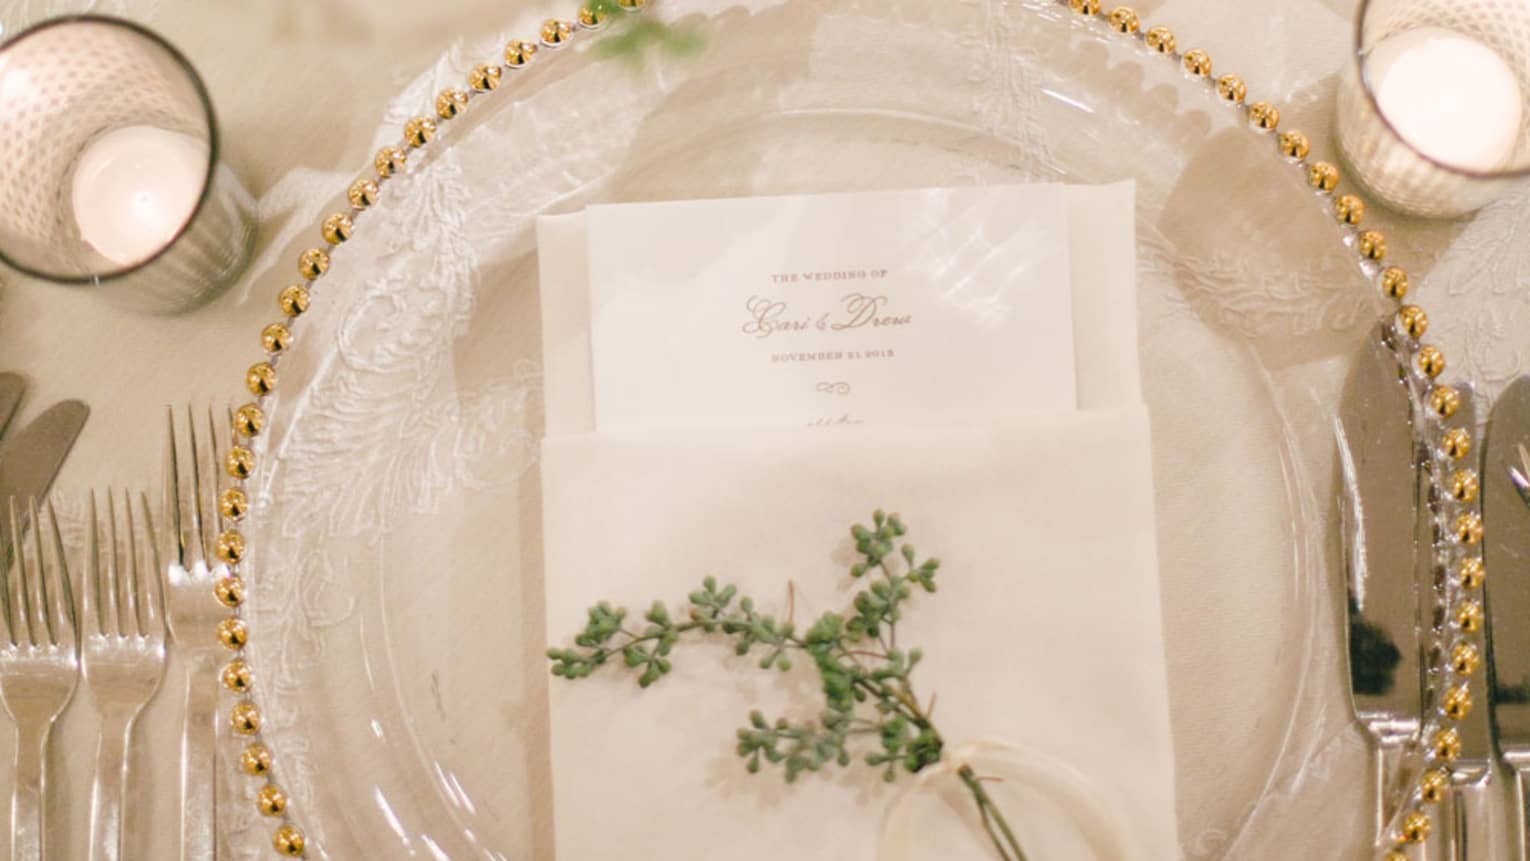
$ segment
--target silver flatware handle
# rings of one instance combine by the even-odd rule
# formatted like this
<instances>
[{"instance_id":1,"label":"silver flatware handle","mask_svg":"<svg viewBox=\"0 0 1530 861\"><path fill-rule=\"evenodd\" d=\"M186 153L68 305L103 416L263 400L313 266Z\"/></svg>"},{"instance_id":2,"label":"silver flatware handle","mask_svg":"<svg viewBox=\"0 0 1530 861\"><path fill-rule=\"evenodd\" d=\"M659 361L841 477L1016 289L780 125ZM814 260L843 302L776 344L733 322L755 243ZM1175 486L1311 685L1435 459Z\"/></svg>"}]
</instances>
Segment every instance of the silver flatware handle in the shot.
<instances>
[{"instance_id":1,"label":"silver flatware handle","mask_svg":"<svg viewBox=\"0 0 1530 861\"><path fill-rule=\"evenodd\" d=\"M44 851L46 828L44 795L45 789L44 759L47 741L51 727L45 724L40 727L17 727L15 769L11 808L12 835L11 840L11 861L41 861Z\"/></svg>"},{"instance_id":2,"label":"silver flatware handle","mask_svg":"<svg viewBox=\"0 0 1530 861\"><path fill-rule=\"evenodd\" d=\"M186 679L185 712L181 753L181 861L209 861L216 858L216 722L217 690L216 665L207 657L200 657L190 663Z\"/></svg>"},{"instance_id":3,"label":"silver flatware handle","mask_svg":"<svg viewBox=\"0 0 1530 861\"><path fill-rule=\"evenodd\" d=\"M1519 848L1519 857L1525 861L1530 861L1530 805L1530 776L1530 760L1522 760L1518 757L1511 759L1506 756L1516 775L1511 790L1513 801L1510 817L1515 826L1512 840Z\"/></svg>"},{"instance_id":4,"label":"silver flatware handle","mask_svg":"<svg viewBox=\"0 0 1530 861\"><path fill-rule=\"evenodd\" d=\"M91 793L89 861L120 861L123 852L124 826L123 800L128 776L127 754L133 723L132 717L111 716L103 718L98 744L95 775Z\"/></svg>"},{"instance_id":5,"label":"silver flatware handle","mask_svg":"<svg viewBox=\"0 0 1530 861\"><path fill-rule=\"evenodd\" d=\"M1446 848L1446 857L1452 861L1493 861L1493 821L1492 814L1497 787L1492 781L1492 769L1488 768L1456 773L1448 798L1446 819L1448 824Z\"/></svg>"},{"instance_id":6,"label":"silver flatware handle","mask_svg":"<svg viewBox=\"0 0 1530 861\"><path fill-rule=\"evenodd\" d=\"M1391 813L1387 808L1387 801L1392 783L1400 772L1406 746L1402 739L1395 742L1383 743L1373 741L1371 745L1372 794L1374 804L1373 841L1375 845L1384 845L1388 840L1387 832Z\"/></svg>"}]
</instances>

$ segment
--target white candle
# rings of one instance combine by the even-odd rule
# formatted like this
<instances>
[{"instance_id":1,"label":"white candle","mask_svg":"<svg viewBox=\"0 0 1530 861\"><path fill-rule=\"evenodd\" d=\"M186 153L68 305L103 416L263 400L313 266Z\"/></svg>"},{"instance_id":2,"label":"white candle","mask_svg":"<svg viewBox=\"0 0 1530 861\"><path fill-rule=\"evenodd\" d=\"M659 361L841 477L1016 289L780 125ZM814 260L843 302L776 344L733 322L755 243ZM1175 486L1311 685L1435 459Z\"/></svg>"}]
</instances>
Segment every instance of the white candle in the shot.
<instances>
[{"instance_id":1,"label":"white candle","mask_svg":"<svg viewBox=\"0 0 1530 861\"><path fill-rule=\"evenodd\" d=\"M1387 38L1374 46L1365 66L1380 110L1404 140L1422 153L1442 163L1467 170L1488 171L1503 167L1515 152L1520 134L1524 98L1511 66L1493 48L1457 32L1437 27L1421 27Z\"/></svg>"},{"instance_id":2,"label":"white candle","mask_svg":"<svg viewBox=\"0 0 1530 861\"><path fill-rule=\"evenodd\" d=\"M147 125L118 128L99 137L82 150L73 178L72 195L74 213L82 238L109 260L122 265L131 265L149 257L169 243L193 214L208 174L208 143L186 135Z\"/></svg>"}]
</instances>

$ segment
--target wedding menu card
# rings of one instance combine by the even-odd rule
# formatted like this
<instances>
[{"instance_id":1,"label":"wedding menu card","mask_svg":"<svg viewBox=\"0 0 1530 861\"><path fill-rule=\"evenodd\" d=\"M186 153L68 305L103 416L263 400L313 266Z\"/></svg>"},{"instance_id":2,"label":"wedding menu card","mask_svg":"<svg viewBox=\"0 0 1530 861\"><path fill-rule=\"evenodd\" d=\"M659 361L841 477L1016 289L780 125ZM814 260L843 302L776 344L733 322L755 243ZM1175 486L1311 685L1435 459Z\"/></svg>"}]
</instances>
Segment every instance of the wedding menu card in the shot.
<instances>
[{"instance_id":1,"label":"wedding menu card","mask_svg":"<svg viewBox=\"0 0 1530 861\"><path fill-rule=\"evenodd\" d=\"M925 651L914 680L922 696L936 695L944 763L887 783L859 757L785 785L776 765L750 775L734 748L751 710L803 722L822 712L821 682L806 659L786 673L761 670L719 642L684 642L672 654L673 671L647 690L617 664L576 682L553 678L549 692L556 857L755 861L991 861L994 855L970 802L942 771L970 761L1016 826L1029 857L1131 861L1176 857L1173 757L1159 605L1149 430L1138 382L1131 185L848 195L835 221L819 221L823 198L638 205L631 220L615 208L540 221L547 427L542 472L548 641L565 647L598 601L628 608L634 621L658 598L677 613L705 576L736 586L768 612L806 624L865 585L845 572L854 555L845 528L880 506L901 511L921 552L941 556L939 591L915 596L899 626L898 644ZM921 323L850 331L791 328L750 342L747 300L756 294L835 316L835 303L866 285L800 280L801 272L873 271L870 260L772 264L762 249L827 249L832 245L913 260L946 259L948 268L910 262L886 295ZM791 373L836 362L769 362L777 351L893 350L885 363L839 361L853 387L833 409ZM1044 242L988 231L982 245L919 254L913 235L932 237L967 211L1016 220L1020 203ZM796 272L798 281L744 285L746 272ZM969 276L989 263L1008 275L980 287ZM835 347L835 332L884 344ZM891 202L943 200L931 210L893 208ZM963 340L989 338L993 353L966 352ZM905 358L903 380L878 376ZM779 337L801 339L789 349L763 344ZM991 302L945 301L986 291ZM1042 329L1045 345L1015 344ZM926 366L947 375L917 380Z\"/></svg>"},{"instance_id":2,"label":"wedding menu card","mask_svg":"<svg viewBox=\"0 0 1530 861\"><path fill-rule=\"evenodd\" d=\"M593 206L587 212L589 235L601 237L588 252L595 420L600 429L879 423L889 421L950 424L1074 407L1073 351L1067 222L1061 185L1033 185Z\"/></svg>"}]
</instances>

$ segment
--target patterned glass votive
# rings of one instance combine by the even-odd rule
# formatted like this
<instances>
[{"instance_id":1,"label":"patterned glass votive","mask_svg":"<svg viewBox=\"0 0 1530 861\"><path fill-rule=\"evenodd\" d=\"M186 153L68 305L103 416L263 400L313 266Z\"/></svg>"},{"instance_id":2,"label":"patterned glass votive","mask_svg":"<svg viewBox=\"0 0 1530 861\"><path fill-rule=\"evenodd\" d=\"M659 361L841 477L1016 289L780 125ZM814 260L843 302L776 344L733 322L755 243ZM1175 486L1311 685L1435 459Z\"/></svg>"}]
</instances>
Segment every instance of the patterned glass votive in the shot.
<instances>
[{"instance_id":1,"label":"patterned glass votive","mask_svg":"<svg viewBox=\"0 0 1530 861\"><path fill-rule=\"evenodd\" d=\"M1336 101L1336 131L1340 150L1354 177L1385 203L1409 214L1447 218L1471 212L1500 196L1530 174L1530 0L1362 0L1356 27L1356 58L1341 78Z\"/></svg>"},{"instance_id":2,"label":"patterned glass votive","mask_svg":"<svg viewBox=\"0 0 1530 861\"><path fill-rule=\"evenodd\" d=\"M216 119L204 84L183 55L155 34L124 20L95 16L74 16L47 20L0 44L0 261L26 274L54 282L100 288L121 304L160 313L184 311L210 299L237 277L247 263L253 239L253 202L230 169L220 163Z\"/></svg>"}]
</instances>

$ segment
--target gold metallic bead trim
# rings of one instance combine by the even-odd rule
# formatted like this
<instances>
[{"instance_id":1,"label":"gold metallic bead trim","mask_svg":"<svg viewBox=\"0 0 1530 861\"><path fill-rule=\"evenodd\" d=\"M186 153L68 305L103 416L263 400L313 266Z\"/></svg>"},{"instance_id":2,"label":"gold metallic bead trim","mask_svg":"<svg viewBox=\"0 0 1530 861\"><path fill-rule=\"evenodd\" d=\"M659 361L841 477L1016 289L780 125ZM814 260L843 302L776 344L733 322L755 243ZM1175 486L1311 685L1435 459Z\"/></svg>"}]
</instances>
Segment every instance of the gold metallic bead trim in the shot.
<instances>
[{"instance_id":1,"label":"gold metallic bead trim","mask_svg":"<svg viewBox=\"0 0 1530 861\"><path fill-rule=\"evenodd\" d=\"M1460 428L1453 428L1445 433L1442 437L1441 447L1445 454L1454 459L1463 459L1469 454L1472 448L1470 436L1466 431Z\"/></svg>"},{"instance_id":2,"label":"gold metallic bead trim","mask_svg":"<svg viewBox=\"0 0 1530 861\"><path fill-rule=\"evenodd\" d=\"M352 234L354 227L353 219L345 213L334 213L327 217L321 225L321 236L329 245L338 245L349 239Z\"/></svg>"},{"instance_id":3,"label":"gold metallic bead trim","mask_svg":"<svg viewBox=\"0 0 1530 861\"><path fill-rule=\"evenodd\" d=\"M1427 803L1436 803L1442 799L1449 785L1449 776L1442 769L1430 769L1421 776L1419 785L1421 798Z\"/></svg>"},{"instance_id":4,"label":"gold metallic bead trim","mask_svg":"<svg viewBox=\"0 0 1530 861\"><path fill-rule=\"evenodd\" d=\"M260 362L250 367L246 374L246 387L250 392L258 397L264 396L273 391L276 383L276 374L273 366L268 362Z\"/></svg>"},{"instance_id":5,"label":"gold metallic bead trim","mask_svg":"<svg viewBox=\"0 0 1530 861\"><path fill-rule=\"evenodd\" d=\"M1161 26L1157 26L1148 30L1145 36L1145 42L1148 47L1160 53L1167 54L1173 54L1177 47L1177 41L1175 36L1169 28Z\"/></svg>"},{"instance_id":6,"label":"gold metallic bead trim","mask_svg":"<svg viewBox=\"0 0 1530 861\"><path fill-rule=\"evenodd\" d=\"M248 641L248 633L245 623L237 618L228 618L218 624L218 639L226 648L236 651L244 647Z\"/></svg>"},{"instance_id":7,"label":"gold metallic bead trim","mask_svg":"<svg viewBox=\"0 0 1530 861\"><path fill-rule=\"evenodd\" d=\"M1431 378L1439 376L1444 370L1446 366L1446 361L1442 352L1437 348L1431 345L1421 347L1416 357L1415 362L1419 371Z\"/></svg>"},{"instance_id":8,"label":"gold metallic bead trim","mask_svg":"<svg viewBox=\"0 0 1530 861\"><path fill-rule=\"evenodd\" d=\"M302 277L311 281L323 275L328 270L330 262L328 254L321 249L315 248L303 251L300 256L298 270Z\"/></svg>"},{"instance_id":9,"label":"gold metallic bead trim","mask_svg":"<svg viewBox=\"0 0 1530 861\"><path fill-rule=\"evenodd\" d=\"M1480 488L1479 478L1475 472L1469 469L1459 470L1452 475L1450 483L1451 498L1460 503L1471 503L1477 499Z\"/></svg>"},{"instance_id":10,"label":"gold metallic bead trim","mask_svg":"<svg viewBox=\"0 0 1530 861\"><path fill-rule=\"evenodd\" d=\"M1242 103L1246 96L1247 90L1245 84L1239 75L1228 74L1220 77L1216 83L1216 90L1219 96L1227 101L1235 103Z\"/></svg>"},{"instance_id":11,"label":"gold metallic bead trim","mask_svg":"<svg viewBox=\"0 0 1530 861\"><path fill-rule=\"evenodd\" d=\"M263 330L261 336L261 343L267 353L278 354L290 347L292 339L291 331L282 323L271 323Z\"/></svg>"},{"instance_id":12,"label":"gold metallic bead trim","mask_svg":"<svg viewBox=\"0 0 1530 861\"><path fill-rule=\"evenodd\" d=\"M441 92L436 99L435 108L437 115L442 119L451 119L455 117L467 108L469 98L467 94L460 90L449 88Z\"/></svg>"},{"instance_id":13,"label":"gold metallic bead trim","mask_svg":"<svg viewBox=\"0 0 1530 861\"><path fill-rule=\"evenodd\" d=\"M259 710L253 703L246 701L235 704L230 713L230 725L237 734L247 736L253 735L259 732L262 720Z\"/></svg>"},{"instance_id":14,"label":"gold metallic bead trim","mask_svg":"<svg viewBox=\"0 0 1530 861\"><path fill-rule=\"evenodd\" d=\"M229 575L219 579L215 585L215 594L220 603L230 608L238 608L243 604L245 597L244 583L241 577L237 575Z\"/></svg>"},{"instance_id":15,"label":"gold metallic bead trim","mask_svg":"<svg viewBox=\"0 0 1530 861\"><path fill-rule=\"evenodd\" d=\"M1187 73L1193 76L1203 78L1207 77L1211 74L1213 67L1212 61L1208 53L1202 50L1196 49L1186 53L1183 58L1183 66Z\"/></svg>"},{"instance_id":16,"label":"gold metallic bead trim","mask_svg":"<svg viewBox=\"0 0 1530 861\"><path fill-rule=\"evenodd\" d=\"M221 672L221 680L225 688L237 694L243 694L251 689L253 682L252 672L242 659L235 659L227 664Z\"/></svg>"},{"instance_id":17,"label":"gold metallic bead trim","mask_svg":"<svg viewBox=\"0 0 1530 861\"><path fill-rule=\"evenodd\" d=\"M368 179L361 179L353 183L348 189L347 197L353 209L362 210L376 203L379 193L379 186L375 181Z\"/></svg>"},{"instance_id":18,"label":"gold metallic bead trim","mask_svg":"<svg viewBox=\"0 0 1530 861\"><path fill-rule=\"evenodd\" d=\"M484 64L476 67L469 75L469 84L476 92L490 92L498 88L502 74L499 66L495 65Z\"/></svg>"},{"instance_id":19,"label":"gold metallic bead trim","mask_svg":"<svg viewBox=\"0 0 1530 861\"><path fill-rule=\"evenodd\" d=\"M1461 603L1456 612L1455 621L1462 631L1474 633L1480 630L1482 625L1484 616L1481 604L1474 600L1468 600Z\"/></svg>"},{"instance_id":20,"label":"gold metallic bead trim","mask_svg":"<svg viewBox=\"0 0 1530 861\"><path fill-rule=\"evenodd\" d=\"M263 744L257 742L249 745L245 748L240 757L240 766L245 773L252 776L262 776L271 770L272 758L269 749Z\"/></svg>"},{"instance_id":21,"label":"gold metallic bead trim","mask_svg":"<svg viewBox=\"0 0 1530 861\"><path fill-rule=\"evenodd\" d=\"M230 477L239 480L247 479L254 471L254 456L251 450L242 446L234 446L227 451L224 460L225 470Z\"/></svg>"},{"instance_id":22,"label":"gold metallic bead trim","mask_svg":"<svg viewBox=\"0 0 1530 861\"><path fill-rule=\"evenodd\" d=\"M1420 811L1412 811L1405 817L1401 830L1401 837L1403 841L1414 844L1421 843L1427 838L1431 830L1431 822L1428 815Z\"/></svg>"},{"instance_id":23,"label":"gold metallic bead trim","mask_svg":"<svg viewBox=\"0 0 1530 861\"><path fill-rule=\"evenodd\" d=\"M374 157L374 168L380 177L387 178L404 169L407 163L407 155L406 151L397 147L389 146L380 149Z\"/></svg>"},{"instance_id":24,"label":"gold metallic bead trim","mask_svg":"<svg viewBox=\"0 0 1530 861\"><path fill-rule=\"evenodd\" d=\"M1312 164L1308 170L1308 184L1321 192L1331 192L1337 187L1340 177L1338 169L1330 163L1320 161Z\"/></svg>"},{"instance_id":25,"label":"gold metallic bead trim","mask_svg":"<svg viewBox=\"0 0 1530 861\"><path fill-rule=\"evenodd\" d=\"M1082 15L1094 16L1100 13L1101 5L1099 0L1069 0L1070 7L1073 11Z\"/></svg>"},{"instance_id":26,"label":"gold metallic bead trim","mask_svg":"<svg viewBox=\"0 0 1530 861\"><path fill-rule=\"evenodd\" d=\"M1470 643L1463 642L1455 645L1452 650L1450 661L1451 671L1462 676L1471 676L1480 665L1480 653L1476 646Z\"/></svg>"},{"instance_id":27,"label":"gold metallic bead trim","mask_svg":"<svg viewBox=\"0 0 1530 861\"><path fill-rule=\"evenodd\" d=\"M1461 750L1461 742L1459 734L1454 728L1442 728L1435 733L1432 744L1432 751L1436 757L1447 762L1452 761L1459 757Z\"/></svg>"},{"instance_id":28,"label":"gold metallic bead trim","mask_svg":"<svg viewBox=\"0 0 1530 861\"><path fill-rule=\"evenodd\" d=\"M1384 293L1390 298L1401 299L1407 295L1410 287L1409 278L1406 272L1399 267L1389 266L1381 272L1381 285Z\"/></svg>"},{"instance_id":29,"label":"gold metallic bead trim","mask_svg":"<svg viewBox=\"0 0 1530 861\"><path fill-rule=\"evenodd\" d=\"M300 857L304 854L306 847L306 841L301 831L289 824L277 829L273 836L273 846L278 853L286 857Z\"/></svg>"},{"instance_id":30,"label":"gold metallic bead trim","mask_svg":"<svg viewBox=\"0 0 1530 861\"><path fill-rule=\"evenodd\" d=\"M287 809L287 797L285 792L279 787L274 784L267 784L261 788L257 798L257 808L261 814L270 817L280 816Z\"/></svg>"},{"instance_id":31,"label":"gold metallic bead trim","mask_svg":"<svg viewBox=\"0 0 1530 861\"><path fill-rule=\"evenodd\" d=\"M246 551L246 544L244 536L236 530L226 530L216 538L216 555L218 559L231 565L236 564L243 559Z\"/></svg>"},{"instance_id":32,"label":"gold metallic bead trim","mask_svg":"<svg viewBox=\"0 0 1530 861\"><path fill-rule=\"evenodd\" d=\"M1457 569L1458 582L1463 589L1474 590L1480 588L1485 580L1485 567L1481 558L1477 557L1468 557L1461 561Z\"/></svg>"},{"instance_id":33,"label":"gold metallic bead trim","mask_svg":"<svg viewBox=\"0 0 1530 861\"><path fill-rule=\"evenodd\" d=\"M1294 130L1288 130L1280 134L1278 141L1281 153L1288 158L1297 159L1304 159L1310 154L1310 141L1304 133Z\"/></svg>"},{"instance_id":34,"label":"gold metallic bead trim","mask_svg":"<svg viewBox=\"0 0 1530 861\"><path fill-rule=\"evenodd\" d=\"M1127 34L1136 33L1140 28L1140 18L1137 12L1129 7L1118 7L1109 12L1109 21L1112 28L1120 33Z\"/></svg>"},{"instance_id":35,"label":"gold metallic bead trim","mask_svg":"<svg viewBox=\"0 0 1530 861\"><path fill-rule=\"evenodd\" d=\"M608 16L604 9L595 10L588 6L580 7L578 15L578 21L581 26L587 29L597 29L605 24Z\"/></svg>"},{"instance_id":36,"label":"gold metallic bead trim","mask_svg":"<svg viewBox=\"0 0 1530 861\"><path fill-rule=\"evenodd\" d=\"M1274 105L1261 101L1249 105L1248 112L1249 122L1259 129L1266 131L1274 130L1279 124L1280 118L1280 112Z\"/></svg>"},{"instance_id":37,"label":"gold metallic bead trim","mask_svg":"<svg viewBox=\"0 0 1530 861\"><path fill-rule=\"evenodd\" d=\"M310 303L310 294L307 288L301 285L289 285L278 295L278 305L282 312L290 318L299 316L306 311Z\"/></svg>"},{"instance_id":38,"label":"gold metallic bead trim","mask_svg":"<svg viewBox=\"0 0 1530 861\"><path fill-rule=\"evenodd\" d=\"M436 121L428 117L421 116L413 118L406 123L404 129L405 140L410 146L418 148L424 146L433 139L437 131Z\"/></svg>"},{"instance_id":39,"label":"gold metallic bead trim","mask_svg":"<svg viewBox=\"0 0 1530 861\"><path fill-rule=\"evenodd\" d=\"M1453 720L1462 720L1470 714L1473 704L1471 693L1468 685L1463 683L1452 687L1447 692L1443 701L1443 708L1446 715Z\"/></svg>"},{"instance_id":40,"label":"gold metallic bead trim","mask_svg":"<svg viewBox=\"0 0 1530 861\"><path fill-rule=\"evenodd\" d=\"M550 19L543 23L540 33L542 44L551 47L556 47L560 46L569 40L573 33L573 25L568 21L557 19Z\"/></svg>"},{"instance_id":41,"label":"gold metallic bead trim","mask_svg":"<svg viewBox=\"0 0 1530 861\"><path fill-rule=\"evenodd\" d=\"M1420 338L1426 333L1428 326L1428 317L1422 309L1413 305L1406 305L1399 309L1396 321L1398 329L1413 338Z\"/></svg>"},{"instance_id":42,"label":"gold metallic bead trim","mask_svg":"<svg viewBox=\"0 0 1530 861\"><path fill-rule=\"evenodd\" d=\"M242 489L235 487L230 487L223 490L220 495L219 504L220 513L225 518L232 521L237 521L243 518L248 511L249 506L248 497Z\"/></svg>"},{"instance_id":43,"label":"gold metallic bead trim","mask_svg":"<svg viewBox=\"0 0 1530 861\"><path fill-rule=\"evenodd\" d=\"M254 403L244 405L235 411L233 418L235 430L243 437L252 437L256 435L264 428L265 418L263 411Z\"/></svg>"},{"instance_id":44,"label":"gold metallic bead trim","mask_svg":"<svg viewBox=\"0 0 1530 861\"><path fill-rule=\"evenodd\" d=\"M1335 198L1334 211L1336 219L1343 224L1354 225L1360 224L1366 214L1366 207L1364 201L1355 194L1346 194Z\"/></svg>"},{"instance_id":45,"label":"gold metallic bead trim","mask_svg":"<svg viewBox=\"0 0 1530 861\"><path fill-rule=\"evenodd\" d=\"M513 69L523 67L533 58L539 48L535 42L517 41L512 41L506 45L504 52L505 65Z\"/></svg>"},{"instance_id":46,"label":"gold metallic bead trim","mask_svg":"<svg viewBox=\"0 0 1530 861\"><path fill-rule=\"evenodd\" d=\"M1384 235L1377 231L1371 230L1360 233L1358 239L1358 248L1361 255L1367 259L1374 261L1381 261L1386 255L1387 247Z\"/></svg>"}]
</instances>

